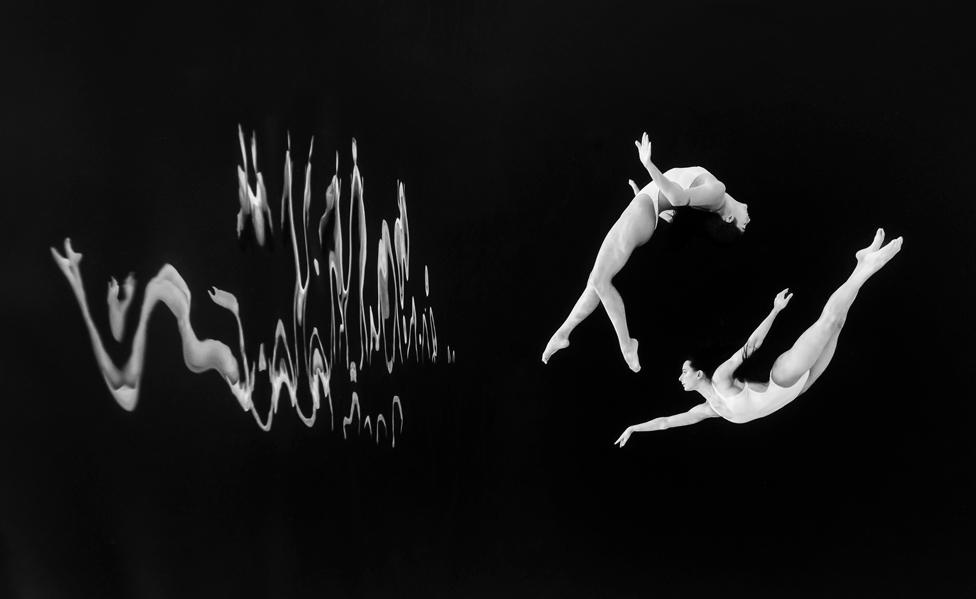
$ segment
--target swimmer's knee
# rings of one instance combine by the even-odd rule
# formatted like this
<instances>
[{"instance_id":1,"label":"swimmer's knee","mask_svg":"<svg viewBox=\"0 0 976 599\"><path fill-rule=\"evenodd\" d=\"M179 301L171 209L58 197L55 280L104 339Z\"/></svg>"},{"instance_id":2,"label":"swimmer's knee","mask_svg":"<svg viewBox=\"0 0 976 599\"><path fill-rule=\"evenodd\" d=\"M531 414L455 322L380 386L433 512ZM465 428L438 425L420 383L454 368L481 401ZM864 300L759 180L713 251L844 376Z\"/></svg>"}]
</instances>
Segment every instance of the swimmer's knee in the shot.
<instances>
[{"instance_id":1,"label":"swimmer's knee","mask_svg":"<svg viewBox=\"0 0 976 599\"><path fill-rule=\"evenodd\" d=\"M603 276L591 273L591 274L587 282L587 288L593 290L597 295L602 297L609 289L611 285L610 281L610 277Z\"/></svg>"},{"instance_id":2,"label":"swimmer's knee","mask_svg":"<svg viewBox=\"0 0 976 599\"><path fill-rule=\"evenodd\" d=\"M822 326L834 332L837 332L841 330L846 322L846 315L834 313L835 312L829 312L822 315L821 322Z\"/></svg>"}]
</instances>

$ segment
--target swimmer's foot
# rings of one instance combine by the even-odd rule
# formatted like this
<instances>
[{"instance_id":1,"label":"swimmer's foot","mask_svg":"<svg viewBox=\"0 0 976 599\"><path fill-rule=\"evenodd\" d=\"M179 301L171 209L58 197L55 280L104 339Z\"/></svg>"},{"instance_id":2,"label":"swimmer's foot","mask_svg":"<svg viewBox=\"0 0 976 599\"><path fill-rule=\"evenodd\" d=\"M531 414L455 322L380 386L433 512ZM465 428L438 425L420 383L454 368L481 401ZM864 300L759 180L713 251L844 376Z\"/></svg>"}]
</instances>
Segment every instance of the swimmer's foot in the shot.
<instances>
[{"instance_id":1,"label":"swimmer's foot","mask_svg":"<svg viewBox=\"0 0 976 599\"><path fill-rule=\"evenodd\" d=\"M71 245L70 238L66 238L64 242L65 253L63 255L51 246L50 250L56 263L66 277L69 283L76 292L84 293L83 291L79 266L83 254L74 251Z\"/></svg>"},{"instance_id":2,"label":"swimmer's foot","mask_svg":"<svg viewBox=\"0 0 976 599\"><path fill-rule=\"evenodd\" d=\"M547 364L552 355L559 350L569 346L569 340L567 335L561 334L558 330L551 338L547 344L542 356L542 363Z\"/></svg>"},{"instance_id":3,"label":"swimmer's foot","mask_svg":"<svg viewBox=\"0 0 976 599\"><path fill-rule=\"evenodd\" d=\"M630 338L630 344L626 346L621 345L621 352L630 369L635 373L639 372L641 368L638 356L638 347L639 343L636 339Z\"/></svg>"},{"instance_id":4,"label":"swimmer's foot","mask_svg":"<svg viewBox=\"0 0 976 599\"><path fill-rule=\"evenodd\" d=\"M879 233L875 236L875 242L868 248L857 252L858 264L855 270L861 270L865 276L870 276L879 270L900 251L903 241L902 236L891 241L882 247L879 246L883 239L883 230L879 229Z\"/></svg>"},{"instance_id":5,"label":"swimmer's foot","mask_svg":"<svg viewBox=\"0 0 976 599\"><path fill-rule=\"evenodd\" d=\"M867 247L856 252L856 258L859 264L860 264L867 255L875 252L880 249L885 235L883 228L879 228L871 244Z\"/></svg>"}]
</instances>

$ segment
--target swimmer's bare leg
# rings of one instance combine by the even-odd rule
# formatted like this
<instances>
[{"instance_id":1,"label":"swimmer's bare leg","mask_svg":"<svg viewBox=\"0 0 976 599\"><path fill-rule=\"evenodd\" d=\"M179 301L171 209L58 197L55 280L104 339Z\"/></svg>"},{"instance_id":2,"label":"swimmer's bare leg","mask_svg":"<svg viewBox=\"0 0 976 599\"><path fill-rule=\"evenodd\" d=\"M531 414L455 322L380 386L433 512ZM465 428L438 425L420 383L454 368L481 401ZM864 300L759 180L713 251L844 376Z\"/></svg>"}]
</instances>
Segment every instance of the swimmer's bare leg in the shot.
<instances>
[{"instance_id":1,"label":"swimmer's bare leg","mask_svg":"<svg viewBox=\"0 0 976 599\"><path fill-rule=\"evenodd\" d=\"M842 324L833 334L828 341L822 353L810 369L810 373L801 394L810 388L827 368L835 352L840 333L843 326Z\"/></svg>"},{"instance_id":2,"label":"swimmer's bare leg","mask_svg":"<svg viewBox=\"0 0 976 599\"><path fill-rule=\"evenodd\" d=\"M621 351L630 368L635 372L641 370L637 354L637 341L629 336L623 301L619 293L612 284L612 277L623 268L634 248L644 244L650 239L656 225L649 197L640 193L624 211L605 237L589 277L587 286L570 315L549 341L543 355L543 362L547 362L551 354L569 345L569 333L595 309L594 295L602 302L616 331Z\"/></svg>"},{"instance_id":3,"label":"swimmer's bare leg","mask_svg":"<svg viewBox=\"0 0 976 599\"><path fill-rule=\"evenodd\" d=\"M806 388L823 372L832 357L839 334L845 323L848 312L862 285L879 270L902 248L902 237L897 238L883 247L884 229L878 229L872 244L856 253L857 264L847 281L836 290L827 301L820 317L808 330L803 333L790 350L781 355L774 364L770 377L779 385L786 387L793 385L809 369L811 373Z\"/></svg>"},{"instance_id":4,"label":"swimmer's bare leg","mask_svg":"<svg viewBox=\"0 0 976 599\"><path fill-rule=\"evenodd\" d=\"M110 328L113 336L117 342L121 342L124 334L125 326L125 319L135 291L135 279L133 273L130 272L125 280L122 289L124 293L124 297L120 299L120 288L118 282L114 277L110 279L108 286L108 293L107 300L109 315Z\"/></svg>"},{"instance_id":5,"label":"swimmer's bare leg","mask_svg":"<svg viewBox=\"0 0 976 599\"><path fill-rule=\"evenodd\" d=\"M592 313L601 301L594 288L587 286L574 306L569 316L549 340L542 356L543 363L547 363L553 354L569 345L569 336L576 326Z\"/></svg>"},{"instance_id":6,"label":"swimmer's bare leg","mask_svg":"<svg viewBox=\"0 0 976 599\"><path fill-rule=\"evenodd\" d=\"M617 334L619 346L622 354L630 369L634 372L639 372L641 368L637 353L638 341L630 337L627 324L623 300L609 278L594 282L597 294L604 306Z\"/></svg>"},{"instance_id":7,"label":"swimmer's bare leg","mask_svg":"<svg viewBox=\"0 0 976 599\"><path fill-rule=\"evenodd\" d=\"M891 246L890 254L880 254L881 247L884 237L884 230L880 229L871 245L859 251L856 255L860 266L861 262L868 263L867 254L872 253L878 254L872 259L876 261L873 266L875 272L889 260L900 249L901 238L896 239L897 245L888 244ZM843 322L830 339L821 355L810 369L810 374L804 388L804 393L816 381L825 370L833 357L842 327ZM888 252L888 245L883 249Z\"/></svg>"},{"instance_id":8,"label":"swimmer's bare leg","mask_svg":"<svg viewBox=\"0 0 976 599\"><path fill-rule=\"evenodd\" d=\"M626 264L633 250L647 242L653 234L656 224L651 199L645 194L639 194L631 203L608 234L601 247L588 281L588 286L594 289L605 309L615 330L621 352L630 369L636 373L641 369L637 353L638 342L629 335L624 304L621 295L612 283L612 279Z\"/></svg>"}]
</instances>

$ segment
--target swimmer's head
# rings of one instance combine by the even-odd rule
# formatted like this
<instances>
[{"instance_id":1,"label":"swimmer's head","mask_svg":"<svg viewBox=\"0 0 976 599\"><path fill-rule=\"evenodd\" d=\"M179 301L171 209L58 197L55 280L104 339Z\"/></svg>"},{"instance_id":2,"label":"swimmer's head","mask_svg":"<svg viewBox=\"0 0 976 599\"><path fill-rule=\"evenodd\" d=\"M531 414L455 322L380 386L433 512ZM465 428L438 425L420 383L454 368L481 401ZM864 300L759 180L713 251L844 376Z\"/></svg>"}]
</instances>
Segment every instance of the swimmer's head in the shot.
<instances>
[{"instance_id":1,"label":"swimmer's head","mask_svg":"<svg viewBox=\"0 0 976 599\"><path fill-rule=\"evenodd\" d=\"M705 219L703 225L706 231L712 239L721 243L729 243L738 239L745 231L750 221L747 204L739 202L729 195L725 193L725 201L721 209L717 212L711 213L709 217Z\"/></svg>"},{"instance_id":2,"label":"swimmer's head","mask_svg":"<svg viewBox=\"0 0 976 599\"><path fill-rule=\"evenodd\" d=\"M704 371L696 367L696 365L689 359L682 364L681 373L678 379L685 391L694 391L701 384L709 380L709 378Z\"/></svg>"},{"instance_id":3,"label":"swimmer's head","mask_svg":"<svg viewBox=\"0 0 976 599\"><path fill-rule=\"evenodd\" d=\"M750 221L747 204L737 201L730 195L725 193L725 212L722 218L723 222L734 225L740 233L744 233Z\"/></svg>"}]
</instances>

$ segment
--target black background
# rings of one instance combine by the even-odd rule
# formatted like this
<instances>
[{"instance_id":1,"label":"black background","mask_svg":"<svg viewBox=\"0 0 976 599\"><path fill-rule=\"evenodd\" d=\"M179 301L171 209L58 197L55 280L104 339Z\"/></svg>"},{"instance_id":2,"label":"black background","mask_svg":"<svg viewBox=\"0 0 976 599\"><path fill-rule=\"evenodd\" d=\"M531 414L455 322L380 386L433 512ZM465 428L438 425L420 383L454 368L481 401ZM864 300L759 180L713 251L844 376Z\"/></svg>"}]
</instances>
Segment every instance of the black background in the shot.
<instances>
[{"instance_id":1,"label":"black background","mask_svg":"<svg viewBox=\"0 0 976 599\"><path fill-rule=\"evenodd\" d=\"M5 19L3 142L4 195L2 416L0 420L0 597L324 596L551 597L745 595L958 596L972 591L973 469L971 365L973 247L971 62L964 60L968 29L962 17L926 2L900 10L719 2L592 6L525 2L452 6L374 0L313 5L147 5L118 10L43 4ZM237 124L258 135L259 158L277 215L287 131L300 164L315 135L313 215L317 218L335 161L348 184L351 138L358 138L371 239L396 215L395 182L406 184L412 239L413 292L426 263L441 342L457 350L457 364L364 371L360 393L369 412L385 409L393 392L404 398L405 427L396 449L329 430L327 410L307 429L284 401L270 433L260 432L213 372L194 376L183 367L174 319L164 308L152 314L143 391L135 413L120 410L101 382L77 305L47 249L69 236L79 252L93 316L108 340L103 284L134 270L141 287L166 261L177 267L195 295L193 322L198 334L236 344L234 321L202 295L211 284L238 294L250 348L271 340L275 319L286 316L295 275L285 235L269 250L236 240ZM635 435L623 450L610 445L626 425L687 409L699 400L682 392L675 378L689 350L735 348L764 316L776 291L788 286L796 295L754 362L760 373L811 323L879 225L906 239L901 254L861 290L828 373L800 400L768 418L741 427L716 419L689 428ZM626 369L602 308L576 330L572 345L543 367L540 352L581 291L601 239L631 197L626 179L647 180L632 142L646 129L659 167L703 164L751 209L750 231L730 247L665 226L617 278L644 367L637 376ZM348 410L348 388L336 383L336 416Z\"/></svg>"}]
</instances>

